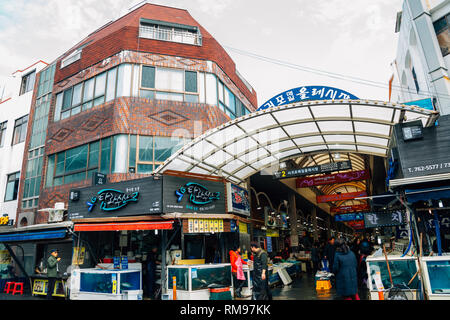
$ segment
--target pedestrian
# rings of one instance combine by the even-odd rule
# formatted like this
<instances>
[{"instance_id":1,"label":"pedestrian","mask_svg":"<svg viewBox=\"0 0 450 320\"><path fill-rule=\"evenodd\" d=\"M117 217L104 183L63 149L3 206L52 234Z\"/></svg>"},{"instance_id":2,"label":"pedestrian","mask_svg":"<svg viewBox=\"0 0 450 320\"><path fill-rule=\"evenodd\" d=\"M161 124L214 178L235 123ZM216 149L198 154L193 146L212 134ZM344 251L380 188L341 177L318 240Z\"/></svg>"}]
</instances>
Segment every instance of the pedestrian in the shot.
<instances>
[{"instance_id":1,"label":"pedestrian","mask_svg":"<svg viewBox=\"0 0 450 320\"><path fill-rule=\"evenodd\" d=\"M355 255L355 256L358 262L359 261L360 251L360 247L361 239L358 237L356 237L353 241L350 248Z\"/></svg>"},{"instance_id":2,"label":"pedestrian","mask_svg":"<svg viewBox=\"0 0 450 320\"><path fill-rule=\"evenodd\" d=\"M324 249L324 260L325 258L328 262L328 265L331 273L334 273L333 269L335 253L336 249L335 241L335 237L333 235L328 241Z\"/></svg>"},{"instance_id":3,"label":"pedestrian","mask_svg":"<svg viewBox=\"0 0 450 320\"><path fill-rule=\"evenodd\" d=\"M155 245L153 245L147 257L147 281L148 297L154 300L154 296L156 284L156 274L157 264L160 264L160 261L158 261L157 256L158 247Z\"/></svg>"},{"instance_id":4,"label":"pedestrian","mask_svg":"<svg viewBox=\"0 0 450 320\"><path fill-rule=\"evenodd\" d=\"M318 242L314 242L312 247L311 254L311 259L313 266L313 274L315 275L320 268L320 263L321 259L320 254L319 244Z\"/></svg>"},{"instance_id":5,"label":"pedestrian","mask_svg":"<svg viewBox=\"0 0 450 320\"><path fill-rule=\"evenodd\" d=\"M268 272L268 256L267 252L263 250L258 242L251 242L250 246L253 253L253 291L252 300L272 300L272 296L270 290L268 280L269 275Z\"/></svg>"},{"instance_id":6,"label":"pedestrian","mask_svg":"<svg viewBox=\"0 0 450 320\"><path fill-rule=\"evenodd\" d=\"M50 256L47 260L47 272L48 282L47 297L46 295L47 300L49 300L53 299L53 294L55 287L56 279L58 272L58 263L61 259L58 255L58 250L53 248L50 252Z\"/></svg>"},{"instance_id":7,"label":"pedestrian","mask_svg":"<svg viewBox=\"0 0 450 320\"><path fill-rule=\"evenodd\" d=\"M356 257L355 256L346 243L344 239L340 238L336 240L336 254L334 258L333 269L335 276L336 290L337 294L341 296L346 300L360 300L358 293L357 265Z\"/></svg>"},{"instance_id":8,"label":"pedestrian","mask_svg":"<svg viewBox=\"0 0 450 320\"><path fill-rule=\"evenodd\" d=\"M230 256L230 261L232 269L233 282L235 291L235 297L241 298L242 296L241 294L242 288L245 283L245 276L243 270L243 265L248 263L242 259L241 254L241 250L239 246L236 246L229 252Z\"/></svg>"}]
</instances>

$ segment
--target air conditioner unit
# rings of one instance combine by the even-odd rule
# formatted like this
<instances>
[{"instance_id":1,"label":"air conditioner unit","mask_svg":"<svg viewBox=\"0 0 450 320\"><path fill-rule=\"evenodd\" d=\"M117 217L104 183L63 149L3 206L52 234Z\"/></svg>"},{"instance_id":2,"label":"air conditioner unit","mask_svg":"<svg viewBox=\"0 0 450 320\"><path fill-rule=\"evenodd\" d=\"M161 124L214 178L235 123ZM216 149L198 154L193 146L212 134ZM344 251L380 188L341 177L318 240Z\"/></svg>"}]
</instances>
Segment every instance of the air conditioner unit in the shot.
<instances>
[{"instance_id":1,"label":"air conditioner unit","mask_svg":"<svg viewBox=\"0 0 450 320\"><path fill-rule=\"evenodd\" d=\"M49 214L48 219L48 223L57 222L62 222L64 217L65 208L64 207L64 203L62 202L58 202L57 204L56 202L54 208L52 208L48 209Z\"/></svg>"}]
</instances>

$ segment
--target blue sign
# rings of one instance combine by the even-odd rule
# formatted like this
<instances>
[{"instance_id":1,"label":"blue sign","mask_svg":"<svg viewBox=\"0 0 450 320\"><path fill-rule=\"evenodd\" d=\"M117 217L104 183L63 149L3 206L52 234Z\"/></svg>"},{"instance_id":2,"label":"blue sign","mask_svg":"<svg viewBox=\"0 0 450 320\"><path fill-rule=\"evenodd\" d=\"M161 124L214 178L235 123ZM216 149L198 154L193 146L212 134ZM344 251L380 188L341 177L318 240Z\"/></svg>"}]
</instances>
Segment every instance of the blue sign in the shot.
<instances>
[{"instance_id":1,"label":"blue sign","mask_svg":"<svg viewBox=\"0 0 450 320\"><path fill-rule=\"evenodd\" d=\"M335 215L335 221L345 222L359 220L363 220L364 218L364 214L362 213L351 213L347 214L339 214Z\"/></svg>"},{"instance_id":2,"label":"blue sign","mask_svg":"<svg viewBox=\"0 0 450 320\"><path fill-rule=\"evenodd\" d=\"M431 111L435 110L432 99L431 98L427 98L425 99L417 100L415 101L405 102L402 104L408 105L417 106L424 109L431 110Z\"/></svg>"},{"instance_id":3,"label":"blue sign","mask_svg":"<svg viewBox=\"0 0 450 320\"><path fill-rule=\"evenodd\" d=\"M120 269L120 257L113 257L113 268L116 269Z\"/></svg>"},{"instance_id":4,"label":"blue sign","mask_svg":"<svg viewBox=\"0 0 450 320\"><path fill-rule=\"evenodd\" d=\"M128 258L127 256L123 256L121 259L121 269L123 270L127 270L128 268Z\"/></svg>"},{"instance_id":5,"label":"blue sign","mask_svg":"<svg viewBox=\"0 0 450 320\"><path fill-rule=\"evenodd\" d=\"M266 237L267 241L267 252L269 252L269 253L273 251L272 246L272 238L269 236Z\"/></svg>"},{"instance_id":6,"label":"blue sign","mask_svg":"<svg viewBox=\"0 0 450 320\"><path fill-rule=\"evenodd\" d=\"M351 99L355 100L360 99L348 92L335 88L324 86L304 86L293 89L284 92L275 96L266 102L256 110L258 111L263 110L270 108L288 104L296 102L308 101L321 100L346 100Z\"/></svg>"},{"instance_id":7,"label":"blue sign","mask_svg":"<svg viewBox=\"0 0 450 320\"><path fill-rule=\"evenodd\" d=\"M89 212L92 211L97 201L100 201L100 209L106 211L110 211L117 210L125 206L130 202L137 202L138 200L139 192L135 192L128 194L122 192L114 189L103 189L98 192L96 197L94 197L89 201L85 202L87 203Z\"/></svg>"}]
</instances>

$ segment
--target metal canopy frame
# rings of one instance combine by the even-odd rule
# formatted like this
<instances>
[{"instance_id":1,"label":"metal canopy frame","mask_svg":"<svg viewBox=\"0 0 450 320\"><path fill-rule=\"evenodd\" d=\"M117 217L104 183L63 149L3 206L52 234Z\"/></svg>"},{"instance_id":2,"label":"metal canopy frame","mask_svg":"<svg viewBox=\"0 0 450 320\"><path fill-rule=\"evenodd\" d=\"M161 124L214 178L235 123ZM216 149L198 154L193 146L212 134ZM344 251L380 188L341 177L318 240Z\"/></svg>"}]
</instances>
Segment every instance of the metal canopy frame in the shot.
<instances>
[{"instance_id":1,"label":"metal canopy frame","mask_svg":"<svg viewBox=\"0 0 450 320\"><path fill-rule=\"evenodd\" d=\"M317 101L299 102L254 112L230 121L199 136L176 152L155 170L154 174L160 174L167 170L174 170L220 176L236 184L242 184L249 176L289 159L322 154L340 153L347 154L349 159L357 154L387 157L393 126L404 121L421 120L425 127L433 125L440 113L413 106L370 100L327 100ZM360 167L364 165L364 157L359 157Z\"/></svg>"}]
</instances>

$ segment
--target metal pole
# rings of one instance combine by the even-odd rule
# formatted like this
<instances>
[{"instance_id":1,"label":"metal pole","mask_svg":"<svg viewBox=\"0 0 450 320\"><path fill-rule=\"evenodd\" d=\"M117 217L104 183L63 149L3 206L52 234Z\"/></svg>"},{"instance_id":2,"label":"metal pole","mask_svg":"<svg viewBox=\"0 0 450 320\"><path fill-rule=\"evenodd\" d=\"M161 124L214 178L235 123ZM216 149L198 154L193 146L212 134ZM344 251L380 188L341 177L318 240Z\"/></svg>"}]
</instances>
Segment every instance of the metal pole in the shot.
<instances>
[{"instance_id":1,"label":"metal pole","mask_svg":"<svg viewBox=\"0 0 450 320\"><path fill-rule=\"evenodd\" d=\"M161 290L162 294L165 294L166 292L165 284L166 274L166 260L167 234L167 230L162 230L162 237L161 246L162 250L161 255L162 259L161 264Z\"/></svg>"}]
</instances>

